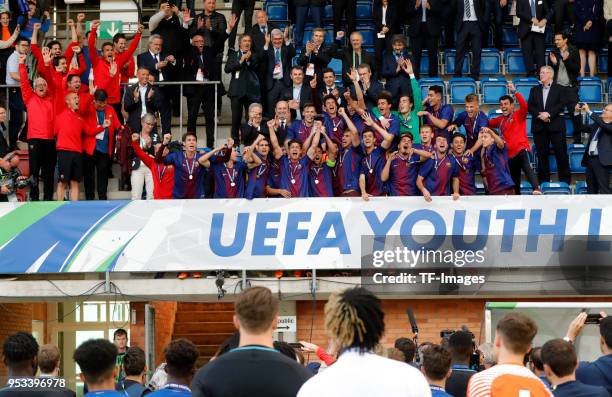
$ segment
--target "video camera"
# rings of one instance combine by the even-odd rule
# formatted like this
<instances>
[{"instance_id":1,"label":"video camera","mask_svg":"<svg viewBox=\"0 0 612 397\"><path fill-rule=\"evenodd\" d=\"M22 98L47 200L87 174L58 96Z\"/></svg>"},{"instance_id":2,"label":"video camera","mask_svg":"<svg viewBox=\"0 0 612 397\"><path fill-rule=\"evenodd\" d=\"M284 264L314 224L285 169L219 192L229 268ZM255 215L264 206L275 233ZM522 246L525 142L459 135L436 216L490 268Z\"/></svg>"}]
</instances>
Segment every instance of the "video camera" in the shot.
<instances>
[{"instance_id":1,"label":"video camera","mask_svg":"<svg viewBox=\"0 0 612 397\"><path fill-rule=\"evenodd\" d=\"M451 336L457 332L464 332L468 333L471 337L472 341L472 352L470 358L470 365L469 363L470 368L476 371L482 370L480 363L480 352L477 347L475 335L465 326L462 326L461 330L444 330L440 331L440 337L447 342L448 342Z\"/></svg>"},{"instance_id":2,"label":"video camera","mask_svg":"<svg viewBox=\"0 0 612 397\"><path fill-rule=\"evenodd\" d=\"M7 195L9 202L17 202L16 193L17 189L22 189L33 185L33 184L30 178L23 177L17 167L13 167L9 172L0 167L0 187L5 187L10 191ZM10 155L5 158L5 160L10 162L11 158Z\"/></svg>"}]
</instances>

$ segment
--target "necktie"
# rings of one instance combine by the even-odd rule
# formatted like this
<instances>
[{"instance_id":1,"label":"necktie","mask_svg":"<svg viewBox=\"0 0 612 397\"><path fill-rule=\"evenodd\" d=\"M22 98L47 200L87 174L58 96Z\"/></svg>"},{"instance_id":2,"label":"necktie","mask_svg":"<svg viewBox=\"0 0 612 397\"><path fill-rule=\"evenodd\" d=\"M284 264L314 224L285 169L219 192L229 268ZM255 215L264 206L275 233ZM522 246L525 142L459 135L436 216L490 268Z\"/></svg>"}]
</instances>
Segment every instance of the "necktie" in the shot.
<instances>
[{"instance_id":1,"label":"necktie","mask_svg":"<svg viewBox=\"0 0 612 397\"><path fill-rule=\"evenodd\" d=\"M283 121L285 120L281 121L281 129L284 130L285 128L285 121Z\"/></svg>"},{"instance_id":2,"label":"necktie","mask_svg":"<svg viewBox=\"0 0 612 397\"><path fill-rule=\"evenodd\" d=\"M360 64L360 57L358 53L356 52L354 52L354 68L357 68Z\"/></svg>"},{"instance_id":3,"label":"necktie","mask_svg":"<svg viewBox=\"0 0 612 397\"><path fill-rule=\"evenodd\" d=\"M532 16L532 17L536 17L536 7L535 0L531 0L530 3L531 10Z\"/></svg>"},{"instance_id":4,"label":"necktie","mask_svg":"<svg viewBox=\"0 0 612 397\"><path fill-rule=\"evenodd\" d=\"M332 92L332 88L330 87L328 87L328 91L327 93L329 96Z\"/></svg>"},{"instance_id":5,"label":"necktie","mask_svg":"<svg viewBox=\"0 0 612 397\"><path fill-rule=\"evenodd\" d=\"M279 49L275 49L275 62L276 64L280 64L280 51Z\"/></svg>"},{"instance_id":6,"label":"necktie","mask_svg":"<svg viewBox=\"0 0 612 397\"><path fill-rule=\"evenodd\" d=\"M464 0L464 5L466 18L469 19L471 18L470 1L471 0Z\"/></svg>"}]
</instances>

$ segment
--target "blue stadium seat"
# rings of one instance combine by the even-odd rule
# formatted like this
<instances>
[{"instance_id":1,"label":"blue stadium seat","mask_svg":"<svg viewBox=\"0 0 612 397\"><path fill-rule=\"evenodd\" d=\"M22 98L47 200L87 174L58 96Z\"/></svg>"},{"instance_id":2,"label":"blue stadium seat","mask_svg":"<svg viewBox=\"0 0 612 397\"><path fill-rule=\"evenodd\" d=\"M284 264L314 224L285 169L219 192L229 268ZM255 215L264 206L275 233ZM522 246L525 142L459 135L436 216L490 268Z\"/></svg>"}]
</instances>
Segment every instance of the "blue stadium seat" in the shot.
<instances>
[{"instance_id":1,"label":"blue stadium seat","mask_svg":"<svg viewBox=\"0 0 612 397\"><path fill-rule=\"evenodd\" d=\"M428 50L422 50L422 55L420 64L419 71L421 75L428 75L429 69L429 55Z\"/></svg>"},{"instance_id":2,"label":"blue stadium seat","mask_svg":"<svg viewBox=\"0 0 612 397\"><path fill-rule=\"evenodd\" d=\"M464 103L465 96L471 93L477 93L477 87L474 79L470 78L462 78L451 78L449 81L450 103L455 104Z\"/></svg>"},{"instance_id":3,"label":"blue stadium seat","mask_svg":"<svg viewBox=\"0 0 612 397\"><path fill-rule=\"evenodd\" d=\"M331 4L327 4L324 9L324 20L332 21L333 19L333 5Z\"/></svg>"},{"instance_id":4,"label":"blue stadium seat","mask_svg":"<svg viewBox=\"0 0 612 397\"><path fill-rule=\"evenodd\" d=\"M502 114L501 110L497 109L490 109L488 113L488 118L491 119L502 115Z\"/></svg>"},{"instance_id":5,"label":"blue stadium seat","mask_svg":"<svg viewBox=\"0 0 612 397\"><path fill-rule=\"evenodd\" d=\"M518 46L519 42L517 32L515 27L510 25L511 26L504 26L502 32L503 32L502 39L502 44L503 42L504 47L511 46Z\"/></svg>"},{"instance_id":6,"label":"blue stadium seat","mask_svg":"<svg viewBox=\"0 0 612 397\"><path fill-rule=\"evenodd\" d=\"M269 2L266 6L266 12L270 21L288 21L288 15L287 4L282 2Z\"/></svg>"},{"instance_id":7,"label":"blue stadium seat","mask_svg":"<svg viewBox=\"0 0 612 397\"><path fill-rule=\"evenodd\" d=\"M598 55L598 69L599 73L608 73L608 57L609 55L607 50L603 51L601 51Z\"/></svg>"},{"instance_id":8,"label":"blue stadium seat","mask_svg":"<svg viewBox=\"0 0 612 397\"><path fill-rule=\"evenodd\" d=\"M563 182L545 182L541 184L542 193L546 195L571 195L571 190L568 184Z\"/></svg>"},{"instance_id":9,"label":"blue stadium seat","mask_svg":"<svg viewBox=\"0 0 612 397\"><path fill-rule=\"evenodd\" d=\"M532 123L532 115L528 113L527 116L526 121L527 137L532 140L533 136L531 129Z\"/></svg>"},{"instance_id":10,"label":"blue stadium seat","mask_svg":"<svg viewBox=\"0 0 612 397\"><path fill-rule=\"evenodd\" d=\"M586 181L576 181L575 190L575 194L587 194L587 186Z\"/></svg>"},{"instance_id":11,"label":"blue stadium seat","mask_svg":"<svg viewBox=\"0 0 612 397\"><path fill-rule=\"evenodd\" d=\"M356 6L356 19L369 19L369 21L372 17L372 2L370 1L366 1L358 0Z\"/></svg>"},{"instance_id":12,"label":"blue stadium seat","mask_svg":"<svg viewBox=\"0 0 612 397\"><path fill-rule=\"evenodd\" d=\"M586 168L581 165L582 160L585 149L585 145L581 144L568 144L568 152L570 167L572 173L586 173Z\"/></svg>"},{"instance_id":13,"label":"blue stadium seat","mask_svg":"<svg viewBox=\"0 0 612 397\"><path fill-rule=\"evenodd\" d=\"M566 136L569 137L573 137L574 127L574 125L572 121L572 117L567 113L565 113L564 116L565 125L566 129Z\"/></svg>"},{"instance_id":14,"label":"blue stadium seat","mask_svg":"<svg viewBox=\"0 0 612 397\"><path fill-rule=\"evenodd\" d=\"M421 91L422 98L426 98L428 94L429 86L440 85L443 89L443 99L444 103L447 93L446 87L444 81L440 78L434 77L432 78L422 78L419 80L419 84Z\"/></svg>"},{"instance_id":15,"label":"blue stadium seat","mask_svg":"<svg viewBox=\"0 0 612 397\"><path fill-rule=\"evenodd\" d=\"M483 104L495 104L499 103L499 98L507 93L507 81L502 78L482 78L480 87L482 95Z\"/></svg>"},{"instance_id":16,"label":"blue stadium seat","mask_svg":"<svg viewBox=\"0 0 612 397\"><path fill-rule=\"evenodd\" d=\"M495 48L485 48L482 50L481 61L481 66L480 71L481 75L499 75L501 72L501 55L499 51Z\"/></svg>"},{"instance_id":17,"label":"blue stadium seat","mask_svg":"<svg viewBox=\"0 0 612 397\"><path fill-rule=\"evenodd\" d=\"M476 182L476 194L479 195L485 195L485 191L484 184L481 182Z\"/></svg>"},{"instance_id":18,"label":"blue stadium seat","mask_svg":"<svg viewBox=\"0 0 612 397\"><path fill-rule=\"evenodd\" d=\"M374 31L375 29L373 25L371 24L357 24L356 29L358 31L362 34L363 38L363 46L370 47L370 46L374 46L375 42L375 35Z\"/></svg>"},{"instance_id":19,"label":"blue stadium seat","mask_svg":"<svg viewBox=\"0 0 612 397\"><path fill-rule=\"evenodd\" d=\"M553 152L551 147L549 150L549 169L551 173L556 173L557 171L557 167L556 158ZM536 156L537 151L534 144L533 146L532 144L532 151L535 161L535 166L536 170L539 169L539 160L537 154Z\"/></svg>"},{"instance_id":20,"label":"blue stadium seat","mask_svg":"<svg viewBox=\"0 0 612 397\"><path fill-rule=\"evenodd\" d=\"M526 72L523 55L521 49L507 48L504 53L504 60L506 67L506 74L525 74Z\"/></svg>"},{"instance_id":21,"label":"blue stadium seat","mask_svg":"<svg viewBox=\"0 0 612 397\"><path fill-rule=\"evenodd\" d=\"M520 191L521 195L531 195L533 192L533 188L531 184L529 182L525 181L521 181L520 186Z\"/></svg>"},{"instance_id":22,"label":"blue stadium seat","mask_svg":"<svg viewBox=\"0 0 612 397\"><path fill-rule=\"evenodd\" d=\"M598 77L585 77L583 78L578 78L580 86L579 93L580 100L583 102L592 103L603 103L603 94L604 90L603 83Z\"/></svg>"},{"instance_id":23,"label":"blue stadium seat","mask_svg":"<svg viewBox=\"0 0 612 397\"><path fill-rule=\"evenodd\" d=\"M445 74L455 74L455 67L456 49L448 49L444 51L444 62L446 66ZM461 73L468 74L469 72L471 60L471 53L466 53Z\"/></svg>"},{"instance_id":24,"label":"blue stadium seat","mask_svg":"<svg viewBox=\"0 0 612 397\"><path fill-rule=\"evenodd\" d=\"M330 44L334 42L335 38L334 34L333 27L326 27L325 38L325 43L326 43Z\"/></svg>"},{"instance_id":25,"label":"blue stadium seat","mask_svg":"<svg viewBox=\"0 0 612 397\"><path fill-rule=\"evenodd\" d=\"M329 64L328 63L328 67L334 70L334 74L337 76L341 76L342 78L342 62L340 59L332 58Z\"/></svg>"},{"instance_id":26,"label":"blue stadium seat","mask_svg":"<svg viewBox=\"0 0 612 397\"><path fill-rule=\"evenodd\" d=\"M525 78L517 78L513 79L513 83L517 91L522 94L526 101L528 100L530 91L533 86L537 86L539 83L537 79L533 77L529 77Z\"/></svg>"},{"instance_id":27,"label":"blue stadium seat","mask_svg":"<svg viewBox=\"0 0 612 397\"><path fill-rule=\"evenodd\" d=\"M310 27L306 27L304 30L303 39L303 43L305 43L312 40L313 33L313 29ZM294 38L295 36L295 31L294 33Z\"/></svg>"}]
</instances>

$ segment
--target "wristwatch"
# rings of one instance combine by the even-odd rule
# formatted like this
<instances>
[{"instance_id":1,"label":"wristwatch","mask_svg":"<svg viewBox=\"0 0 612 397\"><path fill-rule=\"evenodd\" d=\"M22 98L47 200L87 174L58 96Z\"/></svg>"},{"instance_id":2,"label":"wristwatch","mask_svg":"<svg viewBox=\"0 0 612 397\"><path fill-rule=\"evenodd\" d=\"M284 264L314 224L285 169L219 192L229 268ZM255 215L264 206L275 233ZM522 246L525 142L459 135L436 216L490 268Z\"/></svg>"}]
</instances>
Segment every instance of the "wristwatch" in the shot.
<instances>
[{"instance_id":1,"label":"wristwatch","mask_svg":"<svg viewBox=\"0 0 612 397\"><path fill-rule=\"evenodd\" d=\"M565 341L570 343L573 344L573 342L569 336L564 336L562 339Z\"/></svg>"}]
</instances>

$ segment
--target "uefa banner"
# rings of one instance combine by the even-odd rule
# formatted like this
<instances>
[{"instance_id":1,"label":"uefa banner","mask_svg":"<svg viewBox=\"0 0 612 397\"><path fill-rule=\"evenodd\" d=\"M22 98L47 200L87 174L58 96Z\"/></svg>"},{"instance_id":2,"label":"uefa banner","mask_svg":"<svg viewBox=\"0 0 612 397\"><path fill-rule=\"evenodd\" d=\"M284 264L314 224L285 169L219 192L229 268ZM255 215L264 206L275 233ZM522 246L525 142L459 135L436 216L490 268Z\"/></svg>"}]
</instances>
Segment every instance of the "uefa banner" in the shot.
<instances>
[{"instance_id":1,"label":"uefa banner","mask_svg":"<svg viewBox=\"0 0 612 397\"><path fill-rule=\"evenodd\" d=\"M537 268L553 268L589 265L611 266L612 202L609 196L553 196L463 197L454 202L450 197L436 197L432 203L426 203L421 197L373 198L368 202L355 198L304 199L130 201L0 204L0 273L113 272L142 272L207 270L348 269L361 269L364 274L386 273L370 279L375 284L390 273L401 276L401 269L434 274L434 278L440 275L428 269L474 272L470 269L517 269L524 272Z\"/></svg>"}]
</instances>

